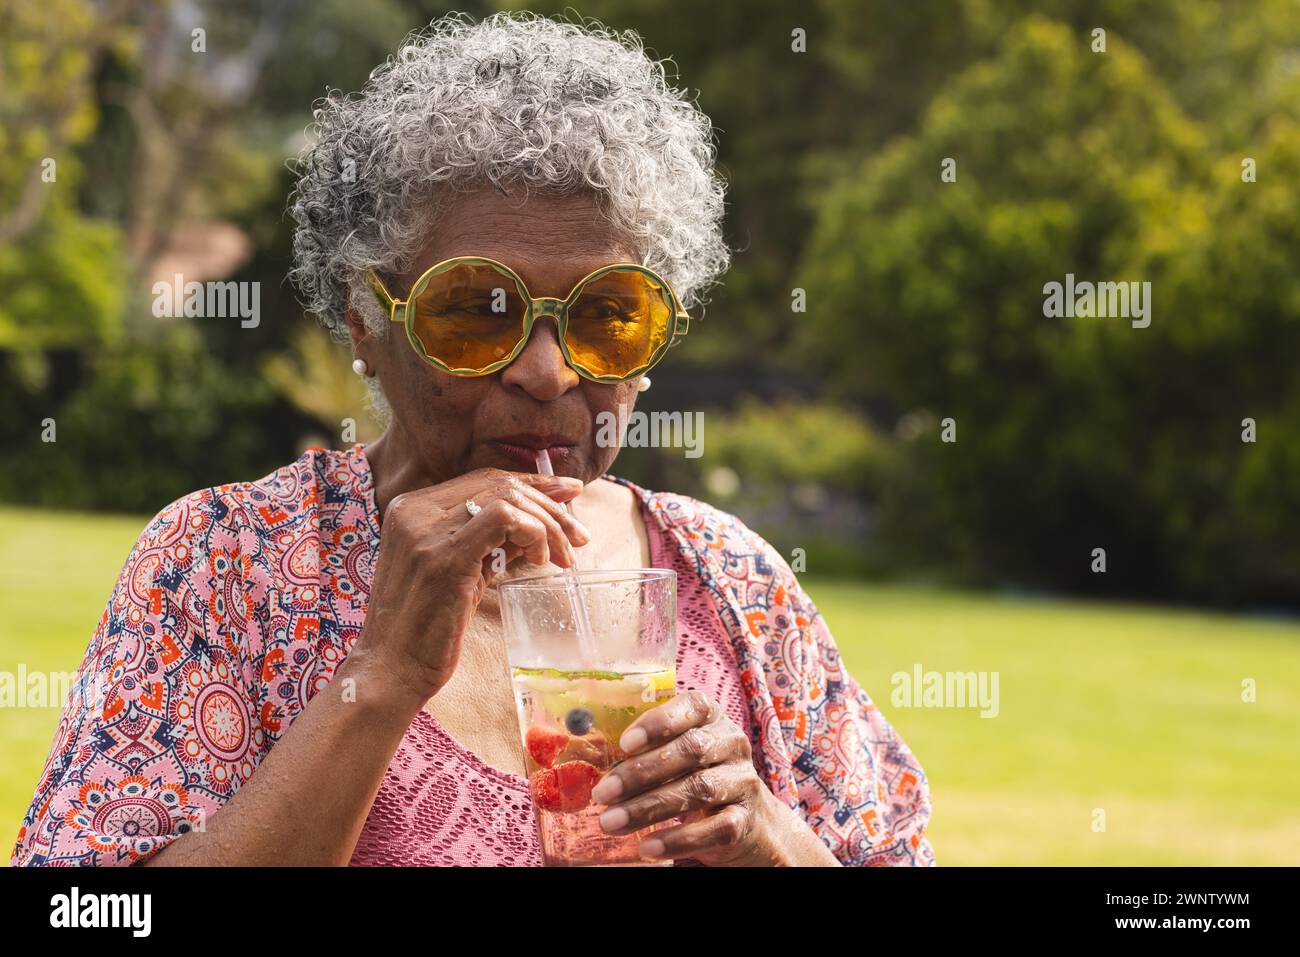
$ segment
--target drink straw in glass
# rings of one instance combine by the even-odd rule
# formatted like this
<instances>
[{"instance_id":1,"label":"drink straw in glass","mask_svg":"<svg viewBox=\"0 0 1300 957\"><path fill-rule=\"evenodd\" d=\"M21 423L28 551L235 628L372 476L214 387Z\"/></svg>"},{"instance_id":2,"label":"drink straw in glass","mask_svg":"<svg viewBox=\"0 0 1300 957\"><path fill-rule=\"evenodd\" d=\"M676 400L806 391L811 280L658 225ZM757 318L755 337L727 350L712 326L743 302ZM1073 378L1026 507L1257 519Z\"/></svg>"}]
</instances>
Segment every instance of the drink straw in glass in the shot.
<instances>
[{"instance_id":1,"label":"drink straw in glass","mask_svg":"<svg viewBox=\"0 0 1300 957\"><path fill-rule=\"evenodd\" d=\"M579 644L584 659L594 665L598 661L596 645L585 600L580 587L578 579L571 567L565 570L566 588L572 615L577 629ZM554 476L553 467L547 449L535 450L535 462L538 473L547 476ZM573 515L569 503L562 503L561 506L568 514Z\"/></svg>"}]
</instances>

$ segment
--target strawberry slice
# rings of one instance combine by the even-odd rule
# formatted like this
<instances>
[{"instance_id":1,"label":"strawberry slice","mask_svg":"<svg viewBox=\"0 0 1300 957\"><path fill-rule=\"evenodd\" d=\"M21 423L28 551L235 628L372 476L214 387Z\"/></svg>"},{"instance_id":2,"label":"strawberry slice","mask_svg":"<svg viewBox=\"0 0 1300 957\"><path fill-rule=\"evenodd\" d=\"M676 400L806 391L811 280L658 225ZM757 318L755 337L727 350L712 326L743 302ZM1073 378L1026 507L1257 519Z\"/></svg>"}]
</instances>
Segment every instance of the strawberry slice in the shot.
<instances>
[{"instance_id":1,"label":"strawberry slice","mask_svg":"<svg viewBox=\"0 0 1300 957\"><path fill-rule=\"evenodd\" d=\"M551 768L556 758L568 745L569 735L562 731L541 726L531 726L525 734L526 748L536 764L542 768Z\"/></svg>"},{"instance_id":2,"label":"strawberry slice","mask_svg":"<svg viewBox=\"0 0 1300 957\"><path fill-rule=\"evenodd\" d=\"M591 804L591 791L602 775L598 768L584 761L568 761L555 768L548 768L536 772L530 780L530 787L535 804L540 808L551 811L574 812L585 808Z\"/></svg>"}]
</instances>

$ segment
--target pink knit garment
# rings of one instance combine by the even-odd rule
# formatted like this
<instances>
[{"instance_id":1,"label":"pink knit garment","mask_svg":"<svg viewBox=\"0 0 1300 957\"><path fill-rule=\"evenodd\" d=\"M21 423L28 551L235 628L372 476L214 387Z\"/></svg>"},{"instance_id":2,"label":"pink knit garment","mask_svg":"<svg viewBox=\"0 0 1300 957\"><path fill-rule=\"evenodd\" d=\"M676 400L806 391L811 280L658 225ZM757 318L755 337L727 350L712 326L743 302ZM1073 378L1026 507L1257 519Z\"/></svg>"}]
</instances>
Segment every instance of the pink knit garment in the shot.
<instances>
[{"instance_id":1,"label":"pink knit garment","mask_svg":"<svg viewBox=\"0 0 1300 957\"><path fill-rule=\"evenodd\" d=\"M542 866L542 854L526 778L491 767L451 738L433 716L421 710L406 732L386 773L351 860L351 865ZM678 576L678 613L677 690L700 690L714 699L739 728L749 728L747 709L729 639L705 589L660 526L648 513L645 517L654 567L676 569Z\"/></svg>"}]
</instances>

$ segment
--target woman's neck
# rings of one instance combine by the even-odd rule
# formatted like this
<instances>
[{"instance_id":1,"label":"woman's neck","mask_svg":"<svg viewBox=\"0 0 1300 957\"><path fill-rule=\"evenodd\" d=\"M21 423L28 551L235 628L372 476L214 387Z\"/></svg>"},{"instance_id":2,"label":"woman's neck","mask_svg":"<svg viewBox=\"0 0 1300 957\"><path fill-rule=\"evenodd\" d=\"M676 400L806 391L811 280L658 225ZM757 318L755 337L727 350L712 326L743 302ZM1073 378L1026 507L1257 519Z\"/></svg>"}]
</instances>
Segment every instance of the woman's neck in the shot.
<instances>
[{"instance_id":1,"label":"woman's neck","mask_svg":"<svg viewBox=\"0 0 1300 957\"><path fill-rule=\"evenodd\" d=\"M399 426L395 422L375 441L366 445L364 451L371 470L376 506L382 518L392 500L402 494L446 481L455 476L450 474L438 475L428 469Z\"/></svg>"}]
</instances>

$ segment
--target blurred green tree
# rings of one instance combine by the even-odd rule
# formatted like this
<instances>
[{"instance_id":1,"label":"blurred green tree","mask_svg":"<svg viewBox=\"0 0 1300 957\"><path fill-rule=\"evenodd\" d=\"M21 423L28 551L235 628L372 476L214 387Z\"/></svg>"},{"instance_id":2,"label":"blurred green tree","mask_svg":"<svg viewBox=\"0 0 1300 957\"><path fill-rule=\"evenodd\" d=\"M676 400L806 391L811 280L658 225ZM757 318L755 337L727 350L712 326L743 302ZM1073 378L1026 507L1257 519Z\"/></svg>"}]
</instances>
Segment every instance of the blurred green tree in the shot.
<instances>
[{"instance_id":1,"label":"blurred green tree","mask_svg":"<svg viewBox=\"0 0 1300 957\"><path fill-rule=\"evenodd\" d=\"M1250 539L1224 530L1250 513L1233 483L1252 457L1278 454L1239 441L1241 408L1275 416L1294 406L1296 389L1280 363L1300 345L1293 280L1263 287L1243 279L1295 260L1294 229L1259 222L1279 194L1242 182L1238 163L1209 155L1204 128L1186 115L1140 52L1112 34L1105 54L1092 53L1087 34L1033 15L1012 29L999 53L961 73L927 108L915 136L899 137L826 191L803 266L812 306L800 332L801 355L821 369L841 394L955 419L958 441L943 444L936 429L915 443L914 483L887 524L900 551L948 560L978 575L1092 590L1206 598L1279 598L1294 579L1279 564L1295 539L1295 521ZM1137 330L1127 320L1045 318L1044 285L1070 274L1089 281L1150 281L1153 288L1153 324ZM1207 258L1240 229L1252 230L1262 262L1213 268ZM1285 131L1260 150L1288 170ZM913 519L919 509L943 515L923 540ZM1107 575L1090 572L1092 548L1109 548ZM940 162L956 158L957 181L941 181ZM1228 307L1246 291L1259 315ZM1212 229L1230 208L1236 221L1227 234ZM1236 565L1248 548L1267 560Z\"/></svg>"},{"instance_id":2,"label":"blurred green tree","mask_svg":"<svg viewBox=\"0 0 1300 957\"><path fill-rule=\"evenodd\" d=\"M654 483L716 498L755 522L825 524L841 543L909 568L939 564L966 577L1232 601L1296 596L1299 402L1286 357L1296 350L1296 116L1300 114L1300 13L1292 0L1229 6L1213 0L977 0L901 5L884 0L723 0L705 5L669 0L539 0L530 10L597 17L616 28L636 28L717 123L735 265L648 401L712 408L705 460L625 453L618 470L648 468ZM429 0L44 1L0 0L0 445L0 498L147 510L200 485L263 474L343 418L365 414L343 350L326 350L285 283L291 238L283 206L313 100L328 88L355 90L408 32L452 8ZM230 279L261 284L263 323L160 321L149 312L150 272L181 238L234 232L247 238L248 254ZM1150 280L1155 290L1152 327L1044 318L1041 286L1070 272L1082 279ZM1109 576L1091 576L1085 556L1099 543L1111 546ZM881 519L884 538L859 536L862 511ZM748 392L802 399L766 408L743 400ZM939 420L955 418L958 442L939 441ZM59 443L39 441L46 417L58 419ZM507 5L476 0L456 7L479 15ZM939 181L942 158L957 160L957 183ZM1257 162L1258 183L1241 182L1242 158ZM1106 29L1107 52L1090 51L1093 29ZM1257 422L1257 442L1240 441L1243 418ZM807 291L807 312L791 310L794 289Z\"/></svg>"}]
</instances>

